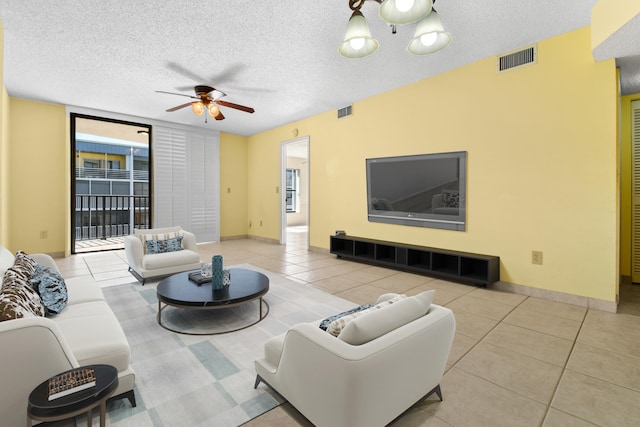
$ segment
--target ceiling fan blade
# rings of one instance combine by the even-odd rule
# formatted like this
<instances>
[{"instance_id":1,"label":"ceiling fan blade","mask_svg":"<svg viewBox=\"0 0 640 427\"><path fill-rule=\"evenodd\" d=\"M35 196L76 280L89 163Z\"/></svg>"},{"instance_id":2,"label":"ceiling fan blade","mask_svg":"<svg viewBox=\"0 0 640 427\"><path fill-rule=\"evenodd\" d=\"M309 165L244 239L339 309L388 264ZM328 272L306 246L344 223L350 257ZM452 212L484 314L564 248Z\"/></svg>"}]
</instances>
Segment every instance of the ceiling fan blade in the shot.
<instances>
[{"instance_id":1,"label":"ceiling fan blade","mask_svg":"<svg viewBox=\"0 0 640 427\"><path fill-rule=\"evenodd\" d=\"M179 93L164 91L154 91L157 93L169 94L174 95L183 96L195 99L199 99L197 97L190 95L183 94Z\"/></svg>"},{"instance_id":2,"label":"ceiling fan blade","mask_svg":"<svg viewBox=\"0 0 640 427\"><path fill-rule=\"evenodd\" d=\"M223 106L236 109L250 113L254 113L255 110L252 108L229 102L220 100L215 100L216 103Z\"/></svg>"},{"instance_id":3,"label":"ceiling fan blade","mask_svg":"<svg viewBox=\"0 0 640 427\"><path fill-rule=\"evenodd\" d=\"M178 63L170 61L166 64L169 69L182 75L194 81L206 81L205 76L200 76ZM184 90L193 88L191 86Z\"/></svg>"},{"instance_id":4,"label":"ceiling fan blade","mask_svg":"<svg viewBox=\"0 0 640 427\"><path fill-rule=\"evenodd\" d=\"M225 117L221 111L220 111L216 117L215 116L215 120L224 120L225 118Z\"/></svg>"},{"instance_id":5,"label":"ceiling fan blade","mask_svg":"<svg viewBox=\"0 0 640 427\"><path fill-rule=\"evenodd\" d=\"M168 112L173 112L180 109L184 108L188 106L191 106L192 102L190 102L165 110Z\"/></svg>"}]
</instances>

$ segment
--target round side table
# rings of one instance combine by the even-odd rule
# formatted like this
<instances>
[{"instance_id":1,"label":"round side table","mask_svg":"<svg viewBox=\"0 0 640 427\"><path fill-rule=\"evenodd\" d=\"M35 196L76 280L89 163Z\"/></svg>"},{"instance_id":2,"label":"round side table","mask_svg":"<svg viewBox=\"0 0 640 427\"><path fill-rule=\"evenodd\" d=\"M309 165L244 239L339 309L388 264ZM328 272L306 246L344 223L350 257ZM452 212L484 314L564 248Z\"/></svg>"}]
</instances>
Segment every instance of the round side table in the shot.
<instances>
[{"instance_id":1,"label":"round side table","mask_svg":"<svg viewBox=\"0 0 640 427\"><path fill-rule=\"evenodd\" d=\"M45 380L34 389L29 396L27 416L28 427L32 427L32 421L56 421L74 417L83 413L87 413L87 426L92 427L92 410L96 407L100 406L100 426L105 427L106 405L106 400L111 396L118 386L118 373L115 367L108 365L91 365L67 371L61 374L71 373L84 368L94 368L96 385L52 400L48 399L49 393L48 389L49 379Z\"/></svg>"}]
</instances>

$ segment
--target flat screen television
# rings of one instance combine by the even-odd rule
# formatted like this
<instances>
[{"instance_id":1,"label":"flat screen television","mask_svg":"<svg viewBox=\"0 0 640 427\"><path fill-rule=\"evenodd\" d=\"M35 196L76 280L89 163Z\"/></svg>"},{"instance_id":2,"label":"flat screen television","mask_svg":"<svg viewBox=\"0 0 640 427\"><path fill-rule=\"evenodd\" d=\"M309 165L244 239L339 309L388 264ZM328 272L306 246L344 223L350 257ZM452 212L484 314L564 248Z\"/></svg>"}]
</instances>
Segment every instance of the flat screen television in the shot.
<instances>
[{"instance_id":1,"label":"flat screen television","mask_svg":"<svg viewBox=\"0 0 640 427\"><path fill-rule=\"evenodd\" d=\"M466 167L467 151L377 158L366 159L368 221L375 222L462 231L464 231L466 224Z\"/></svg>"}]
</instances>

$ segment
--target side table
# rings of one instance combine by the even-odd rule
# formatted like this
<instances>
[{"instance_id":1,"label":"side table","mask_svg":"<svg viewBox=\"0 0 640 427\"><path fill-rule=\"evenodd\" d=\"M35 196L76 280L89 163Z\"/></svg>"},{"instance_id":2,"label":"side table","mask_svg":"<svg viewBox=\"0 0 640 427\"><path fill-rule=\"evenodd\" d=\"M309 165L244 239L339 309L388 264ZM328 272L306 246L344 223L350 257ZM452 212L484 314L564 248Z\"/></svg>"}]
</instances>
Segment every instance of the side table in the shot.
<instances>
[{"instance_id":1,"label":"side table","mask_svg":"<svg viewBox=\"0 0 640 427\"><path fill-rule=\"evenodd\" d=\"M96 407L100 406L100 426L105 427L106 407L106 400L111 396L118 386L118 373L115 367L108 365L89 365L82 368L93 368L95 373L96 385L53 400L48 400L48 391L49 379L45 380L34 389L29 396L27 416L27 426L32 427L32 420L41 421L56 421L74 417L83 413L87 413L87 426L92 427L92 410ZM65 372L67 374L81 368L76 368Z\"/></svg>"}]
</instances>

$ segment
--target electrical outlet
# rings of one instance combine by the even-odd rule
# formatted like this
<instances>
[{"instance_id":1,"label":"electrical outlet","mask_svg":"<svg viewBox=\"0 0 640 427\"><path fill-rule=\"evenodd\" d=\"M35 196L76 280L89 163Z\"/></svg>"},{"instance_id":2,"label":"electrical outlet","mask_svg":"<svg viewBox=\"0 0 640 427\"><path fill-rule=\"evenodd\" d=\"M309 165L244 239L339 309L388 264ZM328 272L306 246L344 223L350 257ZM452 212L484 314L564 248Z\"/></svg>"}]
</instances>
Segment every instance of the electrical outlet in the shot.
<instances>
[{"instance_id":1,"label":"electrical outlet","mask_svg":"<svg viewBox=\"0 0 640 427\"><path fill-rule=\"evenodd\" d=\"M543 264L543 253L540 251L532 251L532 264L541 265Z\"/></svg>"}]
</instances>

